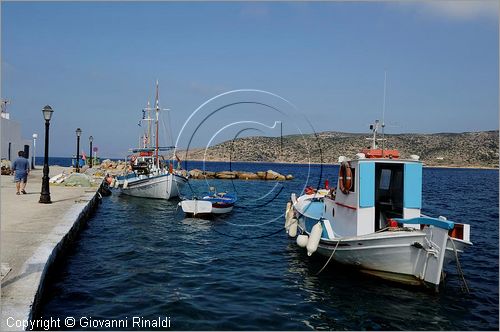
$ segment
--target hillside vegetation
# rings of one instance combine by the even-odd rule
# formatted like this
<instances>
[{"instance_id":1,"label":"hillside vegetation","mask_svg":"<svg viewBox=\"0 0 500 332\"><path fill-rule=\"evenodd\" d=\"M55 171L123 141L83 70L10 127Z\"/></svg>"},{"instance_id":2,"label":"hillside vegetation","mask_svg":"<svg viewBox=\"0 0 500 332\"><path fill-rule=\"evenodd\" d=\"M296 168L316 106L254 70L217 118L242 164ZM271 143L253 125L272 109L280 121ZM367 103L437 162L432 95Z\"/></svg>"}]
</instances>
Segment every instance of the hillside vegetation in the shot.
<instances>
[{"instance_id":1,"label":"hillside vegetation","mask_svg":"<svg viewBox=\"0 0 500 332\"><path fill-rule=\"evenodd\" d=\"M352 157L362 149L368 147L371 143L367 138L369 134L357 134L337 132L324 132L316 134L283 136L282 141L283 148L280 152L280 137L254 137L240 138L233 141L227 141L213 146L208 149L196 149L181 153L183 157L190 160L227 161L271 162L310 163L337 163L340 155ZM402 158L407 158L412 154L419 155L421 160L430 166L481 167L498 167L499 159L499 131L485 131L481 132L420 134L401 134L385 135L385 149L398 149Z\"/></svg>"}]
</instances>

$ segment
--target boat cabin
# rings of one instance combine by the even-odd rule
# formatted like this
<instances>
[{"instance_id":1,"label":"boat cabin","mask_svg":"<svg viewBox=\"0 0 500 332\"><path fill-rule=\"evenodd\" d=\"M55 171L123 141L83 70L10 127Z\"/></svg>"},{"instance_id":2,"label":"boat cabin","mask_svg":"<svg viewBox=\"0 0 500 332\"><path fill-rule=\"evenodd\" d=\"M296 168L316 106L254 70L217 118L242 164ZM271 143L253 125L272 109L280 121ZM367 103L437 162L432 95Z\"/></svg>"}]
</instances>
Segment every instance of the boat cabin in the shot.
<instances>
[{"instance_id":1,"label":"boat cabin","mask_svg":"<svg viewBox=\"0 0 500 332\"><path fill-rule=\"evenodd\" d=\"M343 160L339 172L338 184L335 197L325 198L325 217L333 222L333 227L338 236L358 236L372 233L390 226L393 218L407 219L420 217L422 189L422 163L417 158L406 160L391 158L367 158L365 154L361 153L353 160ZM418 227L418 225L404 225L410 227Z\"/></svg>"}]
</instances>

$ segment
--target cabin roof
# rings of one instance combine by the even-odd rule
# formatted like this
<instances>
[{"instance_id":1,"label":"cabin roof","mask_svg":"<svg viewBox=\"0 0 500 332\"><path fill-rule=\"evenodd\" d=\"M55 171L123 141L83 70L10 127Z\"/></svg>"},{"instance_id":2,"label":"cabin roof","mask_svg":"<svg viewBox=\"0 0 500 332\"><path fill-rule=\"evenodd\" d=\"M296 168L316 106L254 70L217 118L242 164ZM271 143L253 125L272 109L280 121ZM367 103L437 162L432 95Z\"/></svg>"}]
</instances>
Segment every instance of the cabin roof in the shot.
<instances>
[{"instance_id":1,"label":"cabin roof","mask_svg":"<svg viewBox=\"0 0 500 332\"><path fill-rule=\"evenodd\" d=\"M360 162L365 163L365 162L386 163L403 164L408 163L418 163L420 164L424 163L420 160L408 159L399 159L379 158L364 158L362 159L353 159L349 161L354 162Z\"/></svg>"}]
</instances>

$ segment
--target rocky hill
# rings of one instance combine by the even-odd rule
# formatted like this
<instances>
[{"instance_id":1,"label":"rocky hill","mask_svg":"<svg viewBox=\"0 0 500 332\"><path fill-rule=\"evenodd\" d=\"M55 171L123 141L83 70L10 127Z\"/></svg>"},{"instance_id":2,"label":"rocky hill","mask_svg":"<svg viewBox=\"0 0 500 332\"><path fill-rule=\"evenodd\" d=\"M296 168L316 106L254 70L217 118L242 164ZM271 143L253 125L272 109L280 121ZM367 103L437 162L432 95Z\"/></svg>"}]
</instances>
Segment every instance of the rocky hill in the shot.
<instances>
[{"instance_id":1,"label":"rocky hill","mask_svg":"<svg viewBox=\"0 0 500 332\"><path fill-rule=\"evenodd\" d=\"M254 137L240 138L233 141L227 141L209 148L206 153L204 149L193 149L182 154L183 159L196 160L225 161L276 162L307 163L337 163L339 156L353 157L356 153L370 145L370 141L365 138L370 135L336 132L324 132L316 134L283 136L282 141L283 148L280 153L281 137ZM430 166L481 167L498 167L499 161L499 131L485 131L479 132L423 134L401 134L385 135L385 149L398 149L402 158L406 158L413 154L419 155L421 160Z\"/></svg>"}]
</instances>

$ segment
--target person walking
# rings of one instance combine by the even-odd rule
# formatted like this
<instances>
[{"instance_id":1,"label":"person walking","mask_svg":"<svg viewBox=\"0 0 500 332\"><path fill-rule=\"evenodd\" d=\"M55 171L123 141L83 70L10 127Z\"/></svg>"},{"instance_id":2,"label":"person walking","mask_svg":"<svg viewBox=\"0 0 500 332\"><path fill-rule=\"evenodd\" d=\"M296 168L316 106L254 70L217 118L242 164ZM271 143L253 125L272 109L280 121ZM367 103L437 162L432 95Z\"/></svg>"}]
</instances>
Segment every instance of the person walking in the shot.
<instances>
[{"instance_id":1,"label":"person walking","mask_svg":"<svg viewBox=\"0 0 500 332\"><path fill-rule=\"evenodd\" d=\"M26 194L25 187L26 187L27 179L30 170L29 162L25 157L24 151L18 151L18 158L14 161L12 165L12 169L14 172L14 178L16 183L17 195L20 195L20 193Z\"/></svg>"}]
</instances>

